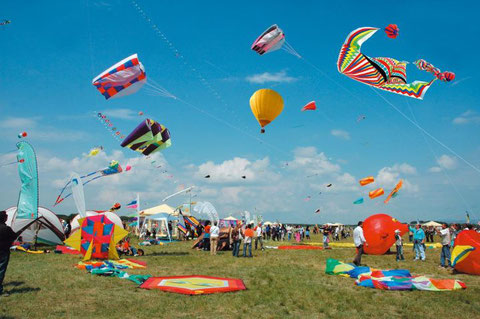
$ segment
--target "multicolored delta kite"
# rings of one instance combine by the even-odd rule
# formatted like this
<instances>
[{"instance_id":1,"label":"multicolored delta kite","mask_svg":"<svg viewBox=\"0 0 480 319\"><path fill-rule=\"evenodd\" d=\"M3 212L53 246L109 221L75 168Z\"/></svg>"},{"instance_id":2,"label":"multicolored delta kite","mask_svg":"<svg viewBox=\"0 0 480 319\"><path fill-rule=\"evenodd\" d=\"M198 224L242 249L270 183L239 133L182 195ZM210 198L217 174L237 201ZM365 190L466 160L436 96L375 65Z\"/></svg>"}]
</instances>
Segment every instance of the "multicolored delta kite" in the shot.
<instances>
[{"instance_id":1,"label":"multicolored delta kite","mask_svg":"<svg viewBox=\"0 0 480 319\"><path fill-rule=\"evenodd\" d=\"M101 169L85 175L79 177L83 186L99 178L116 174L123 172L122 168L116 160L112 160L107 168ZM56 201L54 205L55 206L60 203L65 199L71 196L72 194L71 192L63 197L62 196L67 187L71 186L73 181L78 186L79 179L75 180L70 179L62 189L60 193L57 197ZM90 178L89 179L85 181L86 178Z\"/></svg>"},{"instance_id":2,"label":"multicolored delta kite","mask_svg":"<svg viewBox=\"0 0 480 319\"><path fill-rule=\"evenodd\" d=\"M429 82L415 81L407 84L406 66L408 62L395 60L397 59L382 57L372 58L361 53L361 47L363 43L376 33L380 29L371 27L362 27L351 32L347 37L341 49L337 63L338 71L343 74L355 80L376 88L418 99L422 99L433 82L437 79L448 82L454 79L455 75L450 72L442 72L424 60L418 60L422 63L415 63L418 68L434 74L435 78Z\"/></svg>"},{"instance_id":3,"label":"multicolored delta kite","mask_svg":"<svg viewBox=\"0 0 480 319\"><path fill-rule=\"evenodd\" d=\"M137 54L133 54L109 68L93 79L92 83L97 89L107 100L111 98L116 98L132 94L138 91L147 81L145 70L142 64L139 60Z\"/></svg>"},{"instance_id":4,"label":"multicolored delta kite","mask_svg":"<svg viewBox=\"0 0 480 319\"><path fill-rule=\"evenodd\" d=\"M150 119L146 119L139 124L124 140L121 144L122 147L127 147L142 154L147 156L153 153L167 148L171 146L170 132L166 127L155 121Z\"/></svg>"},{"instance_id":5,"label":"multicolored delta kite","mask_svg":"<svg viewBox=\"0 0 480 319\"><path fill-rule=\"evenodd\" d=\"M115 245L126 236L128 235L128 232L121 227L115 224L103 214L97 214L99 215L85 217L79 220L80 229L73 233L65 242L65 244L81 252L84 257L84 261L94 258L101 259L119 259L119 257Z\"/></svg>"},{"instance_id":6,"label":"multicolored delta kite","mask_svg":"<svg viewBox=\"0 0 480 319\"><path fill-rule=\"evenodd\" d=\"M205 276L195 276L182 276L160 277L152 277L146 280L140 287L146 289L155 289L182 294L194 295L209 294L223 292L229 292L241 290L245 290L246 289L245 285L241 279L225 278Z\"/></svg>"}]
</instances>

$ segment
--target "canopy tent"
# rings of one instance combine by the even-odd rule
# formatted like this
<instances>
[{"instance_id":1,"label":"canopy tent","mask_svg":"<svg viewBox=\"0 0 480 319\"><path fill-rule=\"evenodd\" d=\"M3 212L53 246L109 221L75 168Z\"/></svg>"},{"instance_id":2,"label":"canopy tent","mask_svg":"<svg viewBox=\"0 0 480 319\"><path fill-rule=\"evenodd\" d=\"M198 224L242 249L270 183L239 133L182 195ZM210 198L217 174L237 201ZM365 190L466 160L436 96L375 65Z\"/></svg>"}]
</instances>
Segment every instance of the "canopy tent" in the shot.
<instances>
[{"instance_id":1,"label":"canopy tent","mask_svg":"<svg viewBox=\"0 0 480 319\"><path fill-rule=\"evenodd\" d=\"M325 223L324 226L334 227L343 226L344 226L344 224L338 223Z\"/></svg>"},{"instance_id":2,"label":"canopy tent","mask_svg":"<svg viewBox=\"0 0 480 319\"><path fill-rule=\"evenodd\" d=\"M169 230L168 223L170 221L175 221L178 219L176 218L170 214L166 213L160 213L158 214L147 216L145 216L145 218L144 225L146 221L148 224L147 228L150 229L152 228L152 221L154 221L158 222L158 226L154 228L159 228L159 230L166 233L169 240L171 241L172 239L172 235ZM173 226L172 224L172 228L173 230Z\"/></svg>"},{"instance_id":3,"label":"canopy tent","mask_svg":"<svg viewBox=\"0 0 480 319\"><path fill-rule=\"evenodd\" d=\"M175 213L175 209L172 207L166 204L161 204L161 205L146 209L141 211L140 214L141 217L150 216L162 213L165 213L169 215L174 215Z\"/></svg>"},{"instance_id":4,"label":"canopy tent","mask_svg":"<svg viewBox=\"0 0 480 319\"><path fill-rule=\"evenodd\" d=\"M47 244L62 244L65 239L64 231L61 220L51 211L43 207L38 207L38 212L37 221L21 233L22 241L27 242L41 242ZM6 224L12 228L16 232L32 221L32 219L20 219L17 215L17 207L15 206L7 209L6 211L8 216Z\"/></svg>"},{"instance_id":5,"label":"canopy tent","mask_svg":"<svg viewBox=\"0 0 480 319\"><path fill-rule=\"evenodd\" d=\"M429 222L422 224L422 226L431 227L440 227L443 225L434 221L429 221Z\"/></svg>"},{"instance_id":6,"label":"canopy tent","mask_svg":"<svg viewBox=\"0 0 480 319\"><path fill-rule=\"evenodd\" d=\"M262 224L264 225L266 226L267 225L273 225L273 223L269 221L267 221Z\"/></svg>"},{"instance_id":7,"label":"canopy tent","mask_svg":"<svg viewBox=\"0 0 480 319\"><path fill-rule=\"evenodd\" d=\"M236 226L239 222L241 222L240 220L232 216L230 216L219 220L219 226L222 227Z\"/></svg>"}]
</instances>

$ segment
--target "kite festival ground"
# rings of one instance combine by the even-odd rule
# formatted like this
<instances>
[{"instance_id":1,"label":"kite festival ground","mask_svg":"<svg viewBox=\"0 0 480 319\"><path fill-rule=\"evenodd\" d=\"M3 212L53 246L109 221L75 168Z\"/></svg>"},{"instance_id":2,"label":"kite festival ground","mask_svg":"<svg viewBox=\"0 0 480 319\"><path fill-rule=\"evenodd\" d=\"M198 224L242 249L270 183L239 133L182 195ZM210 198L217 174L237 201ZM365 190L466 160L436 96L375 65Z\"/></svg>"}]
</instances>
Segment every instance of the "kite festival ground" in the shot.
<instances>
[{"instance_id":1,"label":"kite festival ground","mask_svg":"<svg viewBox=\"0 0 480 319\"><path fill-rule=\"evenodd\" d=\"M0 299L0 318L235 318L473 318L480 318L480 276L453 274L438 268L440 249L427 249L427 262L414 262L411 248L405 246L406 262L395 263L395 255L364 256L363 263L376 268L405 268L416 274L422 274L437 278L455 278L464 281L468 288L464 290L447 292L406 291L402 292L384 291L354 286L354 279L324 274L326 258L333 258L350 262L354 254L354 249L308 250L280 250L254 251L254 258L232 258L230 250L211 257L207 252L191 250L191 242L176 242L170 244L145 248L146 256L137 258L147 262L147 269L127 271L132 274L150 274L155 276L200 275L240 278L245 282L247 290L230 293L191 296L137 288L133 282L112 277L97 277L72 267L80 260L79 256L51 254L36 255L13 251L4 284L9 296ZM321 236L313 236L312 241L321 242ZM277 245L275 241L266 245Z\"/></svg>"}]
</instances>

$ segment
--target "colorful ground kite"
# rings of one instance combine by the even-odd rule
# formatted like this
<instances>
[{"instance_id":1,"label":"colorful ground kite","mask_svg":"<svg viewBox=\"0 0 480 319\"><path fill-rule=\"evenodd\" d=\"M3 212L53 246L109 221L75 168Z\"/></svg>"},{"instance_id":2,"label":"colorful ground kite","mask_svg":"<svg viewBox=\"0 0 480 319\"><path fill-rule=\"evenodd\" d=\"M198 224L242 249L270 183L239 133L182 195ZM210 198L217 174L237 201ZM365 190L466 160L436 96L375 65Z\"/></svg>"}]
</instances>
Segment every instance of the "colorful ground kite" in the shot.
<instances>
[{"instance_id":1,"label":"colorful ground kite","mask_svg":"<svg viewBox=\"0 0 480 319\"><path fill-rule=\"evenodd\" d=\"M439 69L434 79L429 82L419 81L415 81L411 83L407 83L406 69L406 62L384 57L374 58L369 57L361 53L361 46L367 40L378 30L378 28L366 27L362 27L351 32L347 37L341 49L337 63L338 71L343 74L355 80L373 87L395 93L419 99L423 99L426 92L434 81L438 78L448 79Z\"/></svg>"},{"instance_id":2,"label":"colorful ground kite","mask_svg":"<svg viewBox=\"0 0 480 319\"><path fill-rule=\"evenodd\" d=\"M250 99L250 104L251 110L261 127L261 133L264 133L265 131L264 127L272 121L279 115L282 113L284 105L283 99L280 94L275 91L271 89L260 89L253 94Z\"/></svg>"},{"instance_id":3,"label":"colorful ground kite","mask_svg":"<svg viewBox=\"0 0 480 319\"><path fill-rule=\"evenodd\" d=\"M279 25L274 24L264 32L256 39L252 45L251 49L258 53L260 55L280 49L285 42L285 36L282 30L277 26Z\"/></svg>"},{"instance_id":4,"label":"colorful ground kite","mask_svg":"<svg viewBox=\"0 0 480 319\"><path fill-rule=\"evenodd\" d=\"M142 154L147 156L158 151L165 149L171 146L170 132L166 127L155 121L150 119L146 119L139 124L124 140L121 144L122 147L127 147Z\"/></svg>"},{"instance_id":5,"label":"colorful ground kite","mask_svg":"<svg viewBox=\"0 0 480 319\"><path fill-rule=\"evenodd\" d=\"M286 246L280 246L274 247L275 249L284 250L323 250L324 248L319 246L315 246L299 245L290 245Z\"/></svg>"},{"instance_id":6,"label":"colorful ground kite","mask_svg":"<svg viewBox=\"0 0 480 319\"><path fill-rule=\"evenodd\" d=\"M315 101L312 101L310 102L304 106L301 110L302 112L308 110L316 110L316 105Z\"/></svg>"},{"instance_id":7,"label":"colorful ground kite","mask_svg":"<svg viewBox=\"0 0 480 319\"><path fill-rule=\"evenodd\" d=\"M84 269L89 271L93 269L101 268L105 268L105 267L109 268L120 269L145 269L147 265L146 262L141 261L133 259L120 259L116 260L92 261L80 261L75 267L79 269Z\"/></svg>"},{"instance_id":8,"label":"colorful ground kite","mask_svg":"<svg viewBox=\"0 0 480 319\"><path fill-rule=\"evenodd\" d=\"M99 215L86 217L79 220L80 229L72 234L65 242L65 244L81 252L84 257L84 262L93 258L104 259L119 259L119 258L115 245L126 236L128 232L108 219L104 214L97 214Z\"/></svg>"},{"instance_id":9,"label":"colorful ground kite","mask_svg":"<svg viewBox=\"0 0 480 319\"><path fill-rule=\"evenodd\" d=\"M364 178L360 180L359 181L360 185L363 186L367 185L374 182L374 178L373 176L369 176L369 177Z\"/></svg>"},{"instance_id":10,"label":"colorful ground kite","mask_svg":"<svg viewBox=\"0 0 480 319\"><path fill-rule=\"evenodd\" d=\"M389 24L384 30L388 37L394 39L398 36L399 32L399 29L397 25L395 24Z\"/></svg>"},{"instance_id":11,"label":"colorful ground kite","mask_svg":"<svg viewBox=\"0 0 480 319\"><path fill-rule=\"evenodd\" d=\"M380 188L373 190L369 192L369 196L372 200L373 199L380 196L384 195L384 190L383 188Z\"/></svg>"},{"instance_id":12,"label":"colorful ground kite","mask_svg":"<svg viewBox=\"0 0 480 319\"><path fill-rule=\"evenodd\" d=\"M137 54L133 54L109 68L92 80L92 83L97 89L107 100L110 98L117 98L123 96L132 94L138 91L146 82L146 75L145 70L142 64L139 60Z\"/></svg>"},{"instance_id":13,"label":"colorful ground kite","mask_svg":"<svg viewBox=\"0 0 480 319\"><path fill-rule=\"evenodd\" d=\"M387 197L384 202L386 205L389 202L392 197L396 197L398 193L398 192L402 186L403 185L403 181L401 179L394 188Z\"/></svg>"},{"instance_id":14,"label":"colorful ground kite","mask_svg":"<svg viewBox=\"0 0 480 319\"><path fill-rule=\"evenodd\" d=\"M105 176L109 176L123 172L122 168L116 160L112 160L107 168L101 169L85 175L79 177L82 181L82 186L83 186L97 179ZM55 206L60 203L65 199L72 195L72 193L67 194L63 198L62 196L64 192L71 184L73 189L73 179L70 179L67 183L62 189L60 193L57 197L56 201L54 205Z\"/></svg>"},{"instance_id":15,"label":"colorful ground kite","mask_svg":"<svg viewBox=\"0 0 480 319\"><path fill-rule=\"evenodd\" d=\"M38 177L38 169L36 155L32 146L28 142L22 141L16 144L18 151L17 155L18 171L21 183L20 193L19 195L17 207L17 219L36 219L38 216L38 209L39 199L38 190L39 186Z\"/></svg>"},{"instance_id":16,"label":"colorful ground kite","mask_svg":"<svg viewBox=\"0 0 480 319\"><path fill-rule=\"evenodd\" d=\"M352 264L344 263L334 259L327 259L325 274L346 276L357 279L355 284L359 286L387 290L411 290L434 291L448 291L460 289L466 289L466 284L459 280L447 279L433 279L423 276L412 276L409 271L405 269L379 270L362 266L358 267Z\"/></svg>"},{"instance_id":17,"label":"colorful ground kite","mask_svg":"<svg viewBox=\"0 0 480 319\"><path fill-rule=\"evenodd\" d=\"M368 245L364 247L365 253L373 255L381 255L387 252L395 242L395 230L399 228L401 236L408 231L408 225L400 223L399 221L386 214L374 214L376 215L369 216L363 223L364 236Z\"/></svg>"},{"instance_id":18,"label":"colorful ground kite","mask_svg":"<svg viewBox=\"0 0 480 319\"><path fill-rule=\"evenodd\" d=\"M140 287L146 289L155 289L182 294L193 295L210 294L224 292L230 292L247 289L241 279L223 278L218 277L202 276L193 275L191 276L182 276L160 277L152 277L146 280Z\"/></svg>"},{"instance_id":19,"label":"colorful ground kite","mask_svg":"<svg viewBox=\"0 0 480 319\"><path fill-rule=\"evenodd\" d=\"M476 275L480 275L480 234L473 230L462 230L457 236L455 240L451 258L452 266L458 271L464 273Z\"/></svg>"}]
</instances>

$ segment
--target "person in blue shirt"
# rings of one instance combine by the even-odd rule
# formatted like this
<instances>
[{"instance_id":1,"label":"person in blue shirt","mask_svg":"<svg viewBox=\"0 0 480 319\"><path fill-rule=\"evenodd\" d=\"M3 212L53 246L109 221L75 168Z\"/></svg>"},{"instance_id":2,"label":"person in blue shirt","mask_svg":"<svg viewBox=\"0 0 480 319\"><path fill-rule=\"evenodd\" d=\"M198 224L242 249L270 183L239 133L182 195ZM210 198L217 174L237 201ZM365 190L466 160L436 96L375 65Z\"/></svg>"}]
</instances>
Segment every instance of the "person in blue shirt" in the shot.
<instances>
[{"instance_id":1,"label":"person in blue shirt","mask_svg":"<svg viewBox=\"0 0 480 319\"><path fill-rule=\"evenodd\" d=\"M425 255L425 247L424 245L426 236L424 230L422 229L420 224L416 224L415 228L414 228L410 226L409 229L413 234L413 238L415 255L415 260L422 259L420 260L425 261L426 256Z\"/></svg>"}]
</instances>

